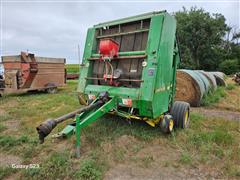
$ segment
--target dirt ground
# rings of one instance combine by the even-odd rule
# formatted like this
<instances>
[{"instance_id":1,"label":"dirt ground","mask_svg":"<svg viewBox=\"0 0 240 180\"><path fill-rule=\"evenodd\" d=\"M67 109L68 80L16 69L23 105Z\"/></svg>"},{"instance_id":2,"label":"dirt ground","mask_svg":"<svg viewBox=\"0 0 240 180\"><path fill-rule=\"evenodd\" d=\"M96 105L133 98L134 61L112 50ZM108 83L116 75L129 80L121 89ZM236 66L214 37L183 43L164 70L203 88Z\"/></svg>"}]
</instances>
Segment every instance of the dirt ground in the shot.
<instances>
[{"instance_id":1,"label":"dirt ground","mask_svg":"<svg viewBox=\"0 0 240 180\"><path fill-rule=\"evenodd\" d=\"M125 180L130 179L137 180L141 180L172 179L200 179L215 178L219 178L223 177L222 172L218 169L213 167L211 168L205 168L208 166L200 165L195 167L191 165L188 165L183 167L178 164L181 151L178 149L165 144L167 143L163 140L159 139L143 147L140 151L135 154L128 153L126 156L124 161L120 163L112 163L110 169L105 173L104 178L106 180ZM117 145L126 148L131 144L137 142L133 137L120 136L120 141L123 139L128 139L122 145L121 143ZM129 160L134 157L135 161ZM115 146L117 144L112 144Z\"/></svg>"},{"instance_id":2,"label":"dirt ground","mask_svg":"<svg viewBox=\"0 0 240 180\"><path fill-rule=\"evenodd\" d=\"M207 117L213 117L229 120L240 121L240 112L236 112L232 111L222 110L214 108L209 108L211 109L207 108L200 107L196 108L191 108L192 113L193 112L196 112L201 114Z\"/></svg>"}]
</instances>

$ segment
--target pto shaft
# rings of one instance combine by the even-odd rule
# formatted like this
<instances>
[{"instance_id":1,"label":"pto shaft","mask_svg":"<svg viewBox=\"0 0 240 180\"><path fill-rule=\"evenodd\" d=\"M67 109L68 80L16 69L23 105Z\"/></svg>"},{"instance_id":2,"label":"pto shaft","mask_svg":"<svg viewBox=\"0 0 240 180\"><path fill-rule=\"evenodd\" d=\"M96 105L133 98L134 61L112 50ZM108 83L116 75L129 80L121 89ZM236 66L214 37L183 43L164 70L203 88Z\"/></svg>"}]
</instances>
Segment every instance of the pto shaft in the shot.
<instances>
[{"instance_id":1,"label":"pto shaft","mask_svg":"<svg viewBox=\"0 0 240 180\"><path fill-rule=\"evenodd\" d=\"M104 92L99 95L99 99L93 104L91 104L85 107L79 109L67 114L62 116L55 119L49 119L40 124L37 128L36 126L37 131L39 135L39 139L41 144L44 142L44 138L50 134L51 132L57 125L58 124L70 118L72 118L76 116L76 114L81 114L81 113L89 111L99 107L109 100L110 99L108 93L106 92Z\"/></svg>"}]
</instances>

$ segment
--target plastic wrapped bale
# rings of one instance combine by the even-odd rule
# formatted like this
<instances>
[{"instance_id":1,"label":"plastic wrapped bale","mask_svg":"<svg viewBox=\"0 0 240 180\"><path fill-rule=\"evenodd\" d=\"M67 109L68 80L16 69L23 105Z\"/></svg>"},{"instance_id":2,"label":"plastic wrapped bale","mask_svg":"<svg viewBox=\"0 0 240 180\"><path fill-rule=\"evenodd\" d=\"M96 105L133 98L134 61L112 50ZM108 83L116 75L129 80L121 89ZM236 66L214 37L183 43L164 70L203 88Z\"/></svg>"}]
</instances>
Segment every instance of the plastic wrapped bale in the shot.
<instances>
[{"instance_id":1,"label":"plastic wrapped bale","mask_svg":"<svg viewBox=\"0 0 240 180\"><path fill-rule=\"evenodd\" d=\"M225 74L221 72L208 72L211 73L213 76L214 74L214 76L216 80L217 85L220 86L226 86L226 83L224 79Z\"/></svg>"},{"instance_id":2,"label":"plastic wrapped bale","mask_svg":"<svg viewBox=\"0 0 240 180\"><path fill-rule=\"evenodd\" d=\"M192 106L199 106L202 98L206 91L206 89L204 83L200 77L199 78L199 74L191 70L179 70L177 71L176 84L176 93L175 100L179 100L187 102Z\"/></svg>"},{"instance_id":3,"label":"plastic wrapped bale","mask_svg":"<svg viewBox=\"0 0 240 180\"><path fill-rule=\"evenodd\" d=\"M207 93L210 89L211 88L209 80L200 72L198 71L200 70L197 70L193 72L197 73L201 80L203 81L205 89L205 93Z\"/></svg>"},{"instance_id":4,"label":"plastic wrapped bale","mask_svg":"<svg viewBox=\"0 0 240 180\"><path fill-rule=\"evenodd\" d=\"M216 90L217 86L216 80L213 74L209 73L210 72L202 71L203 70L199 71L201 73L209 80L210 84L212 90Z\"/></svg>"}]
</instances>

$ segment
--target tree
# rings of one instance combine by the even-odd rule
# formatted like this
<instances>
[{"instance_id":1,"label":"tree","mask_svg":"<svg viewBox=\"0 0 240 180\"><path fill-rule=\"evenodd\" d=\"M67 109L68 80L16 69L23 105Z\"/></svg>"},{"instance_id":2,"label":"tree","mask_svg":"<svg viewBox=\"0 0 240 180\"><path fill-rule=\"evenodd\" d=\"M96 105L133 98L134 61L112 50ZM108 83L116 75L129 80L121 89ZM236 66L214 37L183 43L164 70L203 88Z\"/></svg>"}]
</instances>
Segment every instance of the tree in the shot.
<instances>
[{"instance_id":1,"label":"tree","mask_svg":"<svg viewBox=\"0 0 240 180\"><path fill-rule=\"evenodd\" d=\"M225 21L225 17L219 13L211 15L207 12L201 8L199 10L197 7L193 7L189 10L185 10L187 9L183 7L183 11L176 12L175 16L177 20L177 34L180 45L180 48L182 56L182 60L183 64L182 67L187 68L196 69L213 70L217 70L218 66L223 60L226 52L223 46L224 42L224 37L229 29Z\"/></svg>"},{"instance_id":2,"label":"tree","mask_svg":"<svg viewBox=\"0 0 240 180\"><path fill-rule=\"evenodd\" d=\"M240 61L236 59L232 59L234 60L226 60L219 64L219 70L225 72L225 74L229 75L231 74L235 74L233 73L239 72L240 66Z\"/></svg>"}]
</instances>

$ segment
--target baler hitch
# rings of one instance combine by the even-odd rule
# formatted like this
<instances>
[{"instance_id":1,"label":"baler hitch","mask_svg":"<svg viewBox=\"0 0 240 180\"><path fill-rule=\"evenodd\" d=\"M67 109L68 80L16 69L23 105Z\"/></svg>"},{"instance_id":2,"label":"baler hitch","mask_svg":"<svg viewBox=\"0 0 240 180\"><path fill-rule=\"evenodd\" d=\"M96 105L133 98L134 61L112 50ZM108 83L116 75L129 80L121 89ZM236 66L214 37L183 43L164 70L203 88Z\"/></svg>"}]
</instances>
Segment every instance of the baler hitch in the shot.
<instances>
[{"instance_id":1,"label":"baler hitch","mask_svg":"<svg viewBox=\"0 0 240 180\"><path fill-rule=\"evenodd\" d=\"M98 99L91 104L82 108L76 110L67 114L62 116L55 119L49 119L40 124L37 128L36 126L37 131L39 135L39 138L41 145L44 141L45 137L49 135L51 132L57 125L58 124L76 116L78 114L85 113L83 112L88 112L95 109L100 107L104 104L110 100L110 98L108 92L103 92L99 95Z\"/></svg>"}]
</instances>

